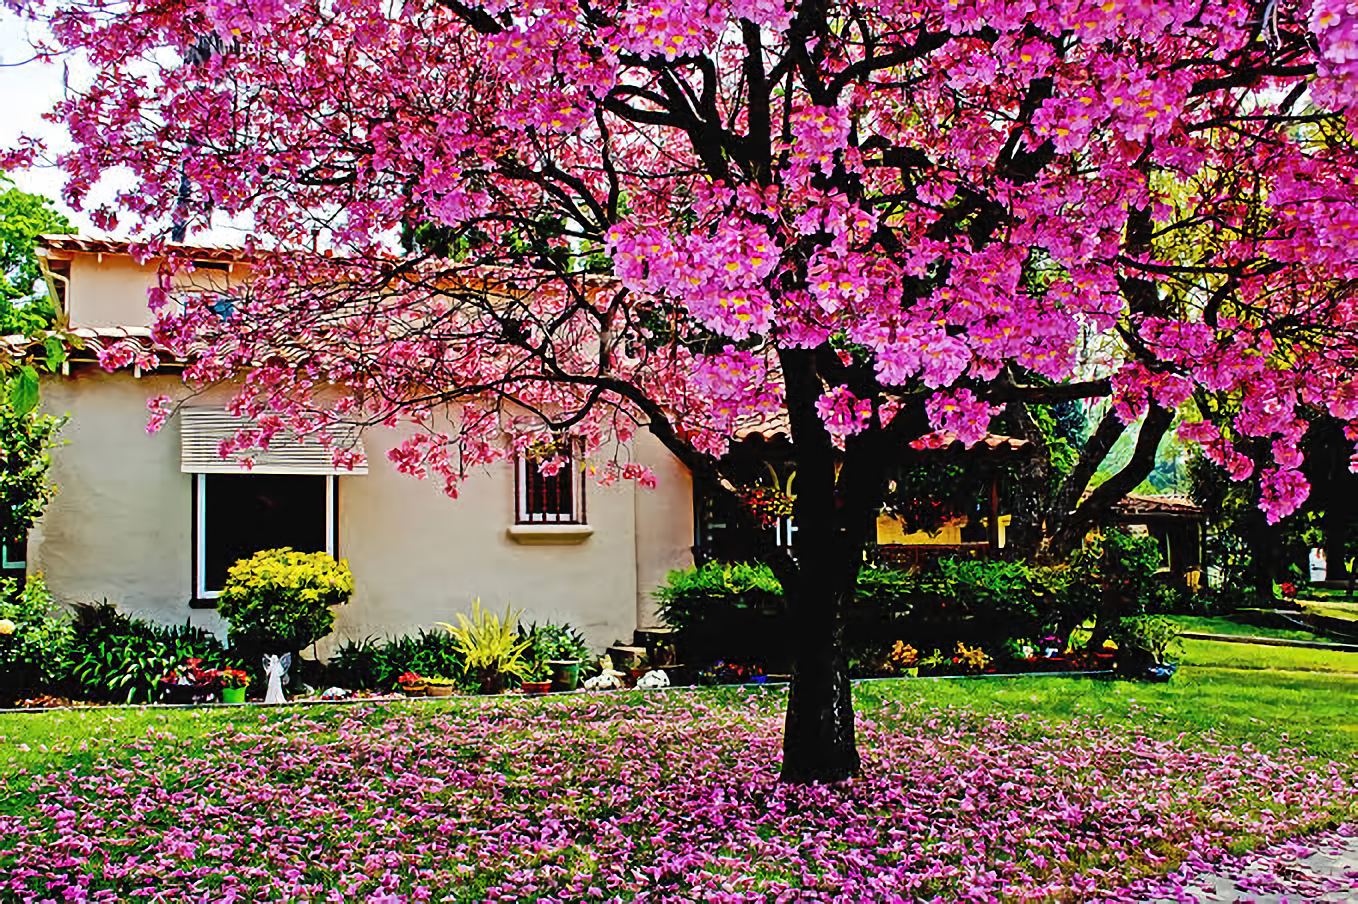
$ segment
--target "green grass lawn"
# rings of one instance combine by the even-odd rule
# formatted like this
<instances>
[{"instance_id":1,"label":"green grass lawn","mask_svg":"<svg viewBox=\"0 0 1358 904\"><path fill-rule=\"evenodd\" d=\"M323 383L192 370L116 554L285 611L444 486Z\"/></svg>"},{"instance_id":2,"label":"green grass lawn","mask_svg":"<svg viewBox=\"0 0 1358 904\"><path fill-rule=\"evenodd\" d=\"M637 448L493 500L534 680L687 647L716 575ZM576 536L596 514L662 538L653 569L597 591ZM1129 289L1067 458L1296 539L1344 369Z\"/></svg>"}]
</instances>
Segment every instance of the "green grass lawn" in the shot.
<instances>
[{"instance_id":1,"label":"green grass lawn","mask_svg":"<svg viewBox=\"0 0 1358 904\"><path fill-rule=\"evenodd\" d=\"M1300 628L1293 629L1259 626L1242 619L1233 617L1177 616L1168 616L1182 631L1239 636L1251 636L1317 642L1331 642L1335 640L1327 635Z\"/></svg>"},{"instance_id":2,"label":"green grass lawn","mask_svg":"<svg viewBox=\"0 0 1358 904\"><path fill-rule=\"evenodd\" d=\"M1135 723L1153 731L1169 734L1210 730L1234 739L1264 746L1302 739L1317 753L1332 756L1358 756L1358 677L1358 654L1247 644L1186 640L1184 665L1169 685L1079 678L931 679L864 682L855 687L859 710L868 716L881 706L904 700L927 706L965 706L981 712L1002 712L1058 719L1094 716ZM0 714L0 765L12 774L18 769L34 773L56 768L88 768L108 756L125 754L129 744L146 753L192 756L224 729L236 730L285 717L293 709L234 708L168 709L148 708L91 708L28 714ZM376 727L387 714L423 713L440 704L395 702L379 705L369 717ZM743 702L753 698L751 692L728 689L676 689L670 693L697 695L718 702L738 696ZM346 717L347 706L312 706L307 715L322 726ZM781 694L756 691L766 707L782 706ZM533 706L528 702L506 700L504 706Z\"/></svg>"},{"instance_id":3,"label":"green grass lawn","mask_svg":"<svg viewBox=\"0 0 1358 904\"><path fill-rule=\"evenodd\" d=\"M1245 669L1269 669L1348 673L1358 675L1358 653L1298 647L1285 647L1233 642L1184 639L1184 664L1194 666Z\"/></svg>"},{"instance_id":4,"label":"green grass lawn","mask_svg":"<svg viewBox=\"0 0 1358 904\"><path fill-rule=\"evenodd\" d=\"M1239 850L1358 817L1353 790L1358 774L1358 679L1338 672L1207 666L1218 646L1235 662L1260 649L1295 666L1295 649L1193 644L1184 666L1169 684L1054 677L891 680L855 686L865 775L844 789L777 789L775 781L785 688L721 688L497 700L461 698L338 705L203 709L105 708L0 716L0 901L16 868L33 869L31 889L85 881L122 899L156 892L172 898L321 899L328 892L355 901L387 889L417 898L428 887L436 900L612 900L636 892L706 901L736 887L758 899L796 899L804 890L866 901L882 894L873 877L894 869L910 897L956 899L987 883L984 898L1008 888L1043 889L1043 900L1073 900L1079 878L1123 900L1122 883L1165 871L1197 850ZM977 833L1004 843L979 852Z\"/></svg>"},{"instance_id":5,"label":"green grass lawn","mask_svg":"<svg viewBox=\"0 0 1358 904\"><path fill-rule=\"evenodd\" d=\"M1245 671L1194 664L1191 656L1169 684L1160 684L1076 678L1036 678L959 680L935 679L901 682L870 682L857 687L859 702L868 712L888 699L908 696L928 705L962 706L980 711L1031 715L1057 719L1096 717L1137 724L1152 732L1166 736L1205 732L1268 749L1300 743L1313 752L1327 757L1358 759L1358 679L1342 675ZM1254 645L1222 645L1257 649Z\"/></svg>"}]
</instances>

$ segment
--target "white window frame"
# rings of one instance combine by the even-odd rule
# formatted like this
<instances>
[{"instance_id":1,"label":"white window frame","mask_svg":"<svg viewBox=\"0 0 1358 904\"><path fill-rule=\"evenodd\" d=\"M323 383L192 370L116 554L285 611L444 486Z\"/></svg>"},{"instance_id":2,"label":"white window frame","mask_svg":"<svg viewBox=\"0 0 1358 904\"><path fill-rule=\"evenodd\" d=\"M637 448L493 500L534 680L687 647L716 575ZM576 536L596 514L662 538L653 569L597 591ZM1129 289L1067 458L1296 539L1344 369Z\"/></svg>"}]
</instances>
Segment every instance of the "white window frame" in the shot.
<instances>
[{"instance_id":1,"label":"white window frame","mask_svg":"<svg viewBox=\"0 0 1358 904\"><path fill-rule=\"evenodd\" d=\"M205 600L217 599L221 595L221 590L207 590L206 585L206 480L209 474L199 473L195 475L196 517L194 544L195 566L194 593L196 599ZM336 536L335 524L336 508L335 475L299 475L292 476L321 476L325 478L325 551L332 557L336 556Z\"/></svg>"},{"instance_id":2,"label":"white window frame","mask_svg":"<svg viewBox=\"0 0 1358 904\"><path fill-rule=\"evenodd\" d=\"M529 513L528 508L528 468L538 466L536 461L522 455L516 457L515 503L516 509L516 522L521 525L538 524L566 524L583 525L587 523L585 519L583 471L576 459L575 455L571 454L565 467L571 473L571 510L569 514L547 513Z\"/></svg>"}]
</instances>

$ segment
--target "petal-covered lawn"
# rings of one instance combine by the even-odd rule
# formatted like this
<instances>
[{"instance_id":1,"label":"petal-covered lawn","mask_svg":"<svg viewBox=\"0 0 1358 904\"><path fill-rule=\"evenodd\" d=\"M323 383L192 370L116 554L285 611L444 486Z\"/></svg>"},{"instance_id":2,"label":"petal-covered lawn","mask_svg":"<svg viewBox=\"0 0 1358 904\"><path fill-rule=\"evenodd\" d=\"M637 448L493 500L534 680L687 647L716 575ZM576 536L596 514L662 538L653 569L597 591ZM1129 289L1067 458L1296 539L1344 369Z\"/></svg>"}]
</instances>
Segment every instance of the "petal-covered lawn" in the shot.
<instances>
[{"instance_id":1,"label":"petal-covered lawn","mask_svg":"<svg viewBox=\"0 0 1358 904\"><path fill-rule=\"evenodd\" d=\"M859 716L866 776L843 787L792 788L777 784L782 695L702 692L565 698L534 703L507 700L290 709L240 717L191 736L157 728L132 743L93 740L76 767L28 776L24 804L0 814L0 898L75 900L611 900L688 901L1145 899L1145 885L1127 890L1139 878L1354 817L1354 769L1288 749L1265 751L1204 735L1154 737L1130 725L1087 716L1056 721L938 706L916 697L877 695Z\"/></svg>"}]
</instances>

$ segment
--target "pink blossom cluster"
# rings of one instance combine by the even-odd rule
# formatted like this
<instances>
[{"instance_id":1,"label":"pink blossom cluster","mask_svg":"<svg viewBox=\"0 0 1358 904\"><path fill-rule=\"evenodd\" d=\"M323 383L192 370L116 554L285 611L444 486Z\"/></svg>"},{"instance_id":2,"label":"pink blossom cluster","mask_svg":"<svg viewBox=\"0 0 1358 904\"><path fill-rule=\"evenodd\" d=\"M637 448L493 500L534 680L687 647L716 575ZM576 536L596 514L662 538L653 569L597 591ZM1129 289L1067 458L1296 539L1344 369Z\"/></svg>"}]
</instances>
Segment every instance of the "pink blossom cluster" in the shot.
<instances>
[{"instance_id":1,"label":"pink blossom cluster","mask_svg":"<svg viewBox=\"0 0 1358 904\"><path fill-rule=\"evenodd\" d=\"M733 340L769 332L774 308L765 281L779 266L782 251L765 230L755 224L727 218L714 224L711 233L674 236L659 226L642 227L624 223L610 230L609 241L617 276L630 288L653 295L666 295L676 298L699 322Z\"/></svg>"},{"instance_id":2,"label":"pink blossom cluster","mask_svg":"<svg viewBox=\"0 0 1358 904\"><path fill-rule=\"evenodd\" d=\"M705 402L703 419L719 434L732 434L739 426L771 418L781 410L782 395L777 377L777 366L764 356L727 346L720 354L694 356L692 375L696 392Z\"/></svg>"},{"instance_id":3,"label":"pink blossom cluster","mask_svg":"<svg viewBox=\"0 0 1358 904\"><path fill-rule=\"evenodd\" d=\"M208 22L219 35L226 38L249 34L267 29L275 22L286 17L290 11L291 0L205 0L204 11Z\"/></svg>"},{"instance_id":4,"label":"pink blossom cluster","mask_svg":"<svg viewBox=\"0 0 1358 904\"><path fill-rule=\"evenodd\" d=\"M827 429L841 447L845 437L862 431L868 427L873 411L872 401L868 399L858 399L847 386L838 386L829 389L818 398L815 405L817 412L825 423Z\"/></svg>"},{"instance_id":5,"label":"pink blossom cluster","mask_svg":"<svg viewBox=\"0 0 1358 904\"><path fill-rule=\"evenodd\" d=\"M88 54L97 82L53 111L71 133L65 200L102 223L155 232L185 217L197 229L218 213L252 218L251 249L279 250L281 260L261 259L232 324L199 306L175 313L167 282L155 290L158 346L187 359L187 379L203 385L258 367L246 387L284 420L323 416L335 387L364 400L354 419L409 427L432 438L396 451L403 469L445 479L495 459L509 414L489 404L462 420L472 389L543 412L580 414L576 429L592 455L662 412L695 452L720 455L746 420L774 409L787 388L772 362L846 337L855 344L855 400L829 393L820 408L835 435L873 428L859 412L943 391L928 404L930 421L975 442L988 422L987 385L1007 371L1037 382L1111 378L1125 420L1208 391L1240 400L1215 431L1187 428L1234 477L1258 474L1271 520L1295 511L1307 494L1296 447L1308 406L1351 422L1358 414L1353 365L1358 353L1358 155L1352 146L1358 29L1349 0L1191 4L1144 0L906 0L825 6L823 21L783 0L658 0L296 3L289 0L8 1L49 25L52 50ZM109 172L135 177L106 210L90 194ZM193 65L181 65L208 29L230 38ZM760 364L743 379L729 372L728 341ZM100 358L110 368L140 363L131 348L109 347ZM1255 463L1235 445L1244 437L1272 450L1271 461ZM429 393L445 395L455 423L436 422ZM29 139L4 159L31 160L41 149ZM421 245L416 238L442 228L452 239Z\"/></svg>"},{"instance_id":6,"label":"pink blossom cluster","mask_svg":"<svg viewBox=\"0 0 1358 904\"><path fill-rule=\"evenodd\" d=\"M92 733L81 757L48 773L14 772L6 781L27 791L28 806L0 809L0 896L16 901L245 900L422 901L470 890L478 900L790 902L794 901L1039 900L1146 901L1160 890L1190 890L1195 875L1240 864L1222 854L1247 836L1268 844L1350 816L1356 787L1351 765L1329 763L1286 744L1272 752L1204 737L1165 739L1095 717L1056 722L1023 716L995 717L962 708L935 708L908 697L881 699L860 715L858 733L866 755L864 776L842 787L781 785L776 779L783 697L735 692L727 695L609 696L525 704L501 700L459 701L449 706L372 705L282 712L217 721L192 743L171 728L124 741ZM1278 854L1266 852L1251 872L1253 888L1303 893Z\"/></svg>"},{"instance_id":7,"label":"pink blossom cluster","mask_svg":"<svg viewBox=\"0 0 1358 904\"><path fill-rule=\"evenodd\" d=\"M988 435L991 418L1001 412L1003 406L992 406L977 398L971 390L963 388L949 392L938 392L929 397L925 405L930 425L937 431L952 434L968 449L983 439Z\"/></svg>"},{"instance_id":8,"label":"pink blossom cluster","mask_svg":"<svg viewBox=\"0 0 1358 904\"><path fill-rule=\"evenodd\" d=\"M723 5L702 0L676 0L672 2L653 0L632 5L623 14L619 27L619 45L643 56L654 56L672 60L681 56L697 55L707 51L726 23Z\"/></svg>"},{"instance_id":9,"label":"pink blossom cluster","mask_svg":"<svg viewBox=\"0 0 1358 904\"><path fill-rule=\"evenodd\" d=\"M1315 95L1318 102L1336 110L1347 109L1358 96L1358 10L1347 0L1314 0L1310 7L1309 27L1316 38L1320 50Z\"/></svg>"}]
</instances>

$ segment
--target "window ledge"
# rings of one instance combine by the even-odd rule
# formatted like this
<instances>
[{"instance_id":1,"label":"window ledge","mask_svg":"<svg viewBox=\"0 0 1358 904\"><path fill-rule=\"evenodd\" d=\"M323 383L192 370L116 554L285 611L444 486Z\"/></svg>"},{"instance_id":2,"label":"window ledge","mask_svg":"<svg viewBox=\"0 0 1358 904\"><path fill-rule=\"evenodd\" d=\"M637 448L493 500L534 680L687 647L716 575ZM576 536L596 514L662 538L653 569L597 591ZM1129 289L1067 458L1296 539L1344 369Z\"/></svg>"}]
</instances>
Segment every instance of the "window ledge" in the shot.
<instances>
[{"instance_id":1,"label":"window ledge","mask_svg":"<svg viewBox=\"0 0 1358 904\"><path fill-rule=\"evenodd\" d=\"M525 523L512 525L507 530L508 537L516 543L527 545L569 545L582 543L595 533L590 525L576 524Z\"/></svg>"}]
</instances>

